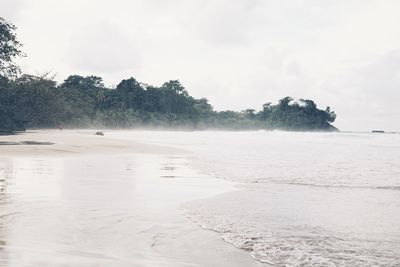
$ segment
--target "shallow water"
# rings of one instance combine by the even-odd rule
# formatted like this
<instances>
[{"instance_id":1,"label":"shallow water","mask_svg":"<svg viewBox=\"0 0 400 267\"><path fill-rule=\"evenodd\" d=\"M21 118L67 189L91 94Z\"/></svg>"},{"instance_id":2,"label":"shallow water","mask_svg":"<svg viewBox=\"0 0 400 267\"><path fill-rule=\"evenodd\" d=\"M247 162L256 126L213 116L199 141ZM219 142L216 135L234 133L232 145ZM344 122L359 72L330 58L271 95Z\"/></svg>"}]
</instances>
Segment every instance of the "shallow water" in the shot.
<instances>
[{"instance_id":1,"label":"shallow water","mask_svg":"<svg viewBox=\"0 0 400 267\"><path fill-rule=\"evenodd\" d=\"M240 182L239 190L208 199L190 202L184 205L187 216L204 227L218 232L223 239L237 247L245 249L257 260L276 266L400 266L400 134L340 133L310 133L260 132L144 132L138 131L126 133L116 132L110 134L119 138L133 138L138 141L155 144L167 144L191 150L190 166L205 174L224 179Z\"/></svg>"},{"instance_id":2,"label":"shallow water","mask_svg":"<svg viewBox=\"0 0 400 267\"><path fill-rule=\"evenodd\" d=\"M184 216L178 207L184 201L207 197L232 190L228 182L205 177L187 168L187 160L180 155L166 155L133 154L129 155L86 155L66 157L0 157L0 266L165 266L188 266L185 253L191 257L186 248L189 241L180 236L189 235L194 239L205 237L197 234L195 225ZM180 254L170 250L185 251Z\"/></svg>"}]
</instances>

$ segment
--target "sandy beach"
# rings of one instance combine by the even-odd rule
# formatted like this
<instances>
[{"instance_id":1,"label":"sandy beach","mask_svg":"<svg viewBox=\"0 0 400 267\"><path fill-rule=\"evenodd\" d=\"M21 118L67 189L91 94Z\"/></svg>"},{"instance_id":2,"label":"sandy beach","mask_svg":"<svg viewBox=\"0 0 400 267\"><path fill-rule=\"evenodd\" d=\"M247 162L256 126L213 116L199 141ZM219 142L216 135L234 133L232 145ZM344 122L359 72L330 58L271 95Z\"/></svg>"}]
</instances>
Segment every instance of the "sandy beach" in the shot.
<instances>
[{"instance_id":1,"label":"sandy beach","mask_svg":"<svg viewBox=\"0 0 400 267\"><path fill-rule=\"evenodd\" d=\"M94 135L96 131L84 130L37 130L11 135L0 136L0 143L7 142L14 143L27 142L54 143L51 145L0 145L0 155L15 156L64 156L74 154L97 154L116 153L120 154L127 153L167 154L170 153L179 154L189 152L180 149L161 146L148 145L137 142L107 138L107 136L98 136Z\"/></svg>"},{"instance_id":2,"label":"sandy beach","mask_svg":"<svg viewBox=\"0 0 400 267\"><path fill-rule=\"evenodd\" d=\"M0 136L0 142L17 142L30 141L55 143L51 145L0 145L0 184L1 190L0 207L0 266L261 266L262 264L252 259L246 251L235 248L221 239L218 234L201 228L183 214L181 205L192 200L207 198L235 190L234 183L201 175L186 166L186 157L191 151L165 146L158 146L136 142L107 138L107 131L104 136L95 136L93 131L35 131L9 136Z\"/></svg>"}]
</instances>

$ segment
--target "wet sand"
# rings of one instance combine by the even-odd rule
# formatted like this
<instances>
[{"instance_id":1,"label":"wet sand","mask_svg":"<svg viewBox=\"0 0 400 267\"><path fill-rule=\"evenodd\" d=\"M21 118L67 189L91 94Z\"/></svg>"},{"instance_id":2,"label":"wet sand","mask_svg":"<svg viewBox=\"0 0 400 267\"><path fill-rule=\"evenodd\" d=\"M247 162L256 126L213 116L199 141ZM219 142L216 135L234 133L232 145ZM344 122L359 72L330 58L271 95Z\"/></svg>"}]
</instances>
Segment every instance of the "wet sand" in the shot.
<instances>
[{"instance_id":1,"label":"wet sand","mask_svg":"<svg viewBox=\"0 0 400 267\"><path fill-rule=\"evenodd\" d=\"M143 144L113 139L103 136L94 136L92 131L36 131L29 133L10 136L0 136L0 142L15 142L30 141L55 143L51 145L0 145L0 266L263 266L258 262L254 261L247 252L235 248L221 240L215 232L204 230L184 216L181 205L192 200L206 198L234 190L234 183L201 175L188 168L186 156L190 152L175 148Z\"/></svg>"}]
</instances>

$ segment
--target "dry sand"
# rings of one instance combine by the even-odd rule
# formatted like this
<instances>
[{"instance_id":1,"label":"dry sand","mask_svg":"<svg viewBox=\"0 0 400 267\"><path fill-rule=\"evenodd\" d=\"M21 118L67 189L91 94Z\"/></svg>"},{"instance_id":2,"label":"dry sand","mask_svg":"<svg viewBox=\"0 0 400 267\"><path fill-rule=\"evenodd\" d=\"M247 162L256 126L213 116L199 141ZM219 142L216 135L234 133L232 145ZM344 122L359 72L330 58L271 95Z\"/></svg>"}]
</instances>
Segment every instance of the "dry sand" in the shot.
<instances>
[{"instance_id":1,"label":"dry sand","mask_svg":"<svg viewBox=\"0 0 400 267\"><path fill-rule=\"evenodd\" d=\"M34 131L12 136L0 136L0 142L21 142L25 141L52 142L54 145L0 145L0 185L2 193L0 197L0 266L183 266L262 266L262 264L253 260L247 252L237 249L222 241L216 233L201 228L184 216L179 206L187 201L204 198L234 190L233 183L226 181L202 176L184 166L185 155L190 152L175 148L158 146L108 138L106 131L104 136L95 136L93 131ZM167 177L181 177L174 179L161 179Z\"/></svg>"},{"instance_id":2,"label":"dry sand","mask_svg":"<svg viewBox=\"0 0 400 267\"><path fill-rule=\"evenodd\" d=\"M38 130L34 131L23 132L13 135L0 136L0 144L4 142L20 143L23 142L34 142L53 143L53 145L0 145L0 155L5 155L10 156L14 155L19 156L41 156L50 155L61 156L71 154L78 154L89 153L93 154L100 153L154 153L158 154L177 153L183 153L188 152L176 148L148 145L126 140L111 139L106 136L99 136L95 135L96 131L86 130Z\"/></svg>"}]
</instances>

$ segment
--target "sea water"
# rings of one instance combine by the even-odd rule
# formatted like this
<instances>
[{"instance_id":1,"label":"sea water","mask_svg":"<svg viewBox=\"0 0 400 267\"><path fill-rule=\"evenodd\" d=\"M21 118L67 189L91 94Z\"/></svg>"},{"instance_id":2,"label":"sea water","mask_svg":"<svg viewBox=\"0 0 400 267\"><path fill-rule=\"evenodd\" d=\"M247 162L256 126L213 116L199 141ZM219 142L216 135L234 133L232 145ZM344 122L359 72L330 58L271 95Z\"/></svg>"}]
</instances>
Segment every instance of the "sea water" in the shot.
<instances>
[{"instance_id":1,"label":"sea water","mask_svg":"<svg viewBox=\"0 0 400 267\"><path fill-rule=\"evenodd\" d=\"M199 239L204 243L208 238L204 232L183 215L179 205L190 200L212 196L224 192L231 191L230 182L217 179L208 179L185 167L187 160L179 154L138 154L132 153L118 154L113 153L97 154L68 154L32 156L28 154L19 156L0 156L0 266L9 267L56 267L75 266L79 267L96 266L118 267L125 266L187 266L193 262L209 262L200 258L188 246ZM206 252L201 253L219 262L218 253ZM231 266L228 261L221 266Z\"/></svg>"},{"instance_id":2,"label":"sea water","mask_svg":"<svg viewBox=\"0 0 400 267\"><path fill-rule=\"evenodd\" d=\"M216 131L188 132L135 131L122 133L112 133L115 137L134 139L141 142L174 146L190 150L188 165L193 168L207 175L240 183L236 191L219 195L211 198L193 201L182 206L186 215L203 227L217 232L226 241L237 247L248 251L252 258L273 266L400 266L400 134L348 133L301 133L257 131L251 132L220 132Z\"/></svg>"}]
</instances>

